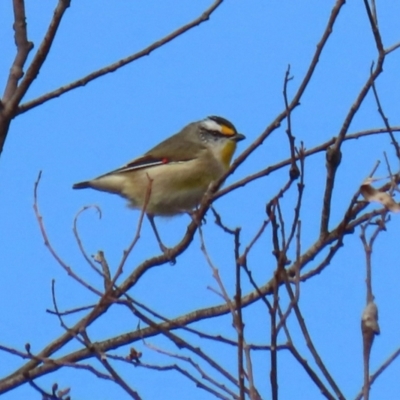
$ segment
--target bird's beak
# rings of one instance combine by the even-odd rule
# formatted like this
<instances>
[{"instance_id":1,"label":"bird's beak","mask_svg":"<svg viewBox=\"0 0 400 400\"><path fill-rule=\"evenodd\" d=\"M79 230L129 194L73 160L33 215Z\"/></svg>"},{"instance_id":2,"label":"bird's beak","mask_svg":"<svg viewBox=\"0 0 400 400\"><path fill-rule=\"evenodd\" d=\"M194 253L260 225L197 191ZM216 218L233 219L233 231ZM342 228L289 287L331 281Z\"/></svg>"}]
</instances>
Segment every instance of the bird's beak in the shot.
<instances>
[{"instance_id":1,"label":"bird's beak","mask_svg":"<svg viewBox=\"0 0 400 400\"><path fill-rule=\"evenodd\" d=\"M235 135L231 137L231 139L237 142L238 142L245 139L246 138L243 134L237 133Z\"/></svg>"}]
</instances>

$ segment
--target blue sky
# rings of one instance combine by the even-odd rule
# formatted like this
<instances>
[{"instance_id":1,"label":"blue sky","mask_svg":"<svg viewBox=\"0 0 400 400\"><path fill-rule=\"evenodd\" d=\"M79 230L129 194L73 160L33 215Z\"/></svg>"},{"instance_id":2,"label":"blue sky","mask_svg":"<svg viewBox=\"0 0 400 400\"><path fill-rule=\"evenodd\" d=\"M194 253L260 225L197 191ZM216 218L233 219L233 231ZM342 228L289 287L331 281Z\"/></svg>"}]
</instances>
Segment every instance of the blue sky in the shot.
<instances>
[{"instance_id":1,"label":"blue sky","mask_svg":"<svg viewBox=\"0 0 400 400\"><path fill-rule=\"evenodd\" d=\"M3 267L0 308L0 343L23 350L28 341L34 353L64 332L56 318L44 312L52 307L51 280L55 279L60 308L66 309L92 303L96 298L70 279L46 250L33 211L33 186L40 169L39 205L51 243L68 265L99 288L101 283L80 255L71 229L75 214L86 204L98 204L104 214L100 221L91 209L78 220L81 234L90 255L102 249L113 269L135 234L139 213L128 209L120 198L95 191L71 191L72 183L100 175L129 161L189 123L213 114L229 118L248 139L239 143L238 154L245 149L284 108L282 92L285 72L290 63L293 79L289 84L289 97L298 88L329 17L333 2L307 1L307 7L297 0L274 2L255 0L247 2L225 1L209 20L155 52L121 69L15 118L0 163L0 247ZM200 15L212 3L208 1L184 2L98 2L72 1L44 67L25 98L25 102L138 51ZM365 302L365 257L357 231L322 274L302 285L300 306L318 350L346 397L354 398L362 386L362 346L359 321ZM362 1L345 4L313 78L300 104L292 115L294 136L309 149L335 136L368 75L377 53ZM200 250L199 235L174 266L165 265L149 271L130 294L170 318L222 302L207 286L217 286ZM399 215L393 215L387 231L379 236L373 255L373 284L380 315L381 334L375 341L371 362L372 372L399 346L400 319L395 311L400 300L398 282ZM398 165L388 137L381 136L345 143L335 188L332 226L339 221L350 199L379 158L382 162L386 150L395 171ZM288 178L285 169L234 192L214 203L227 225L242 228L242 247L248 244L265 218L265 205ZM118 367L144 399L200 399L213 398L177 374ZM322 152L306 162L302 244L304 250L317 239L326 169ZM65 369L37 381L48 389L56 380L60 387L71 387L72 399L124 399L129 397L113 384L92 378L88 373ZM229 179L229 184L290 156L284 126L280 127ZM205 242L230 294L234 294L234 265L232 240L215 227L210 213L204 228ZM321 395L289 353L280 353L279 384L281 399L299 398L320 399ZM384 109L392 125L399 125L400 83L400 52L389 54L377 84ZM118 306L88 330L93 341L136 329L138 320ZM3 88L16 50L13 42L11 2L0 2L2 56L0 60L0 83ZM54 10L55 2L26 2L28 34L36 50ZM257 243L248 263L260 285L271 278L275 265L268 231ZM247 342L269 343L269 316L262 304L245 309ZM400 41L398 1L388 1L377 7L385 47ZM374 383L371 399L399 398L400 393L398 360ZM370 93L350 126L350 133L383 126ZM139 243L127 265L132 268L160 250L146 220ZM181 239L190 220L187 216L157 221L161 236L170 247ZM269 354L254 354L257 387L269 399ZM198 323L198 328L235 338L230 315L217 321ZM211 352L232 372L236 371L233 350L201 343L202 348ZM0 376L5 376L22 363L17 357L1 353ZM305 358L312 362L294 319L288 323ZM169 363L173 361L135 344L144 354L143 361ZM288 220L292 214L296 197L295 187L284 199L283 208ZM33 398L31 389L27 385L5 395L7 399ZM148 339L152 344L178 352L166 339ZM243 280L244 293L252 290L247 280ZM376 175L388 175L383 163ZM80 348L75 342L66 349Z\"/></svg>"}]
</instances>

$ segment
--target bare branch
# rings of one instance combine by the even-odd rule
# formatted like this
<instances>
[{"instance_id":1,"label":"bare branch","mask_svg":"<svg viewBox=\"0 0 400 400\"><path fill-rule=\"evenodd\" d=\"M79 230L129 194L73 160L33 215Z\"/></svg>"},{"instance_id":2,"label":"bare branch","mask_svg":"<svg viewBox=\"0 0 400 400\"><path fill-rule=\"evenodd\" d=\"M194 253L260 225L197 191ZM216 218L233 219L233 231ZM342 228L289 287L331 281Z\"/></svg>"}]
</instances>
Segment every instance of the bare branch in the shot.
<instances>
[{"instance_id":1,"label":"bare branch","mask_svg":"<svg viewBox=\"0 0 400 400\"><path fill-rule=\"evenodd\" d=\"M163 46L186 32L208 20L213 12L222 4L223 0L217 0L197 18L191 22L183 26L139 52L122 59L110 65L93 72L86 76L76 81L61 87L55 90L23 104L18 109L17 114L21 114L27 111L76 88L84 86L90 82L100 77L113 72L130 63L138 59L148 55L155 50Z\"/></svg>"},{"instance_id":2,"label":"bare branch","mask_svg":"<svg viewBox=\"0 0 400 400\"><path fill-rule=\"evenodd\" d=\"M269 175L274 172L291 164L291 158L279 162L271 166L256 173L247 176L241 180L226 187L221 189L213 195L213 201L223 196L240 187L244 187L251 182ZM387 128L379 128L359 132L347 135L344 139L344 141L358 139L362 137L380 134L388 133ZM325 151L336 142L336 136L326 142L309 150L305 150L301 157L305 158L319 153ZM391 127L392 132L400 132L400 127L396 126L397 127ZM301 156L297 155L298 159Z\"/></svg>"},{"instance_id":3,"label":"bare branch","mask_svg":"<svg viewBox=\"0 0 400 400\"><path fill-rule=\"evenodd\" d=\"M24 74L23 69L29 53L33 47L33 43L28 41L27 37L26 20L24 0L13 0L14 18L15 43L17 47L17 53L11 68L5 90L2 98L3 103L7 103L17 89L18 82Z\"/></svg>"},{"instance_id":4,"label":"bare branch","mask_svg":"<svg viewBox=\"0 0 400 400\"><path fill-rule=\"evenodd\" d=\"M54 14L44 38L37 51L24 77L16 89L15 86L21 76L21 71L17 71L16 77L12 79L7 89L7 102L3 103L3 108L0 114L0 153L1 155L8 132L11 119L16 115L18 105L28 90L33 81L39 73L40 69L47 57L56 34L60 23L63 16L70 3L70 0L59 0L55 10ZM18 58L17 65L22 67L25 62L31 46L25 39L26 33L22 31L27 28L22 27L19 34L20 38L18 39L23 45L26 50L22 50ZM13 9L18 11L19 24L25 25L25 14L21 6L22 2L13 2L18 6Z\"/></svg>"},{"instance_id":5,"label":"bare branch","mask_svg":"<svg viewBox=\"0 0 400 400\"><path fill-rule=\"evenodd\" d=\"M92 269L102 276L103 275L102 273L92 261L92 260L87 254L84 248L81 240L79 234L77 224L78 219L82 213L91 208L94 208L98 213L100 219L102 215L100 207L96 205L88 205L90 206L85 206L75 215L74 219L73 228L73 232L79 248L83 256Z\"/></svg>"},{"instance_id":6,"label":"bare branch","mask_svg":"<svg viewBox=\"0 0 400 400\"><path fill-rule=\"evenodd\" d=\"M65 263L60 257L54 249L49 240L43 222L43 218L40 213L38 206L37 193L38 187L41 177L41 170L36 181L34 187L34 204L33 206L35 213L44 242L49 251L58 263L67 273L70 276L83 286L95 294L101 297L102 293L86 282L75 273L72 268Z\"/></svg>"},{"instance_id":7,"label":"bare branch","mask_svg":"<svg viewBox=\"0 0 400 400\"><path fill-rule=\"evenodd\" d=\"M378 111L389 134L392 141L393 146L394 146L397 158L400 160L400 148L399 144L396 139L391 128L388 117L385 114L382 108L381 104L376 87L375 81L374 83L373 81L372 88L373 92L376 103L378 107ZM371 74L372 72L373 64L371 67Z\"/></svg>"},{"instance_id":8,"label":"bare branch","mask_svg":"<svg viewBox=\"0 0 400 400\"><path fill-rule=\"evenodd\" d=\"M375 373L370 376L369 385L371 386L375 381L387 368L389 366L399 357L400 353L400 348L398 348L393 354L389 356L387 360L379 367ZM363 391L361 391L354 400L361 400L363 396Z\"/></svg>"}]
</instances>

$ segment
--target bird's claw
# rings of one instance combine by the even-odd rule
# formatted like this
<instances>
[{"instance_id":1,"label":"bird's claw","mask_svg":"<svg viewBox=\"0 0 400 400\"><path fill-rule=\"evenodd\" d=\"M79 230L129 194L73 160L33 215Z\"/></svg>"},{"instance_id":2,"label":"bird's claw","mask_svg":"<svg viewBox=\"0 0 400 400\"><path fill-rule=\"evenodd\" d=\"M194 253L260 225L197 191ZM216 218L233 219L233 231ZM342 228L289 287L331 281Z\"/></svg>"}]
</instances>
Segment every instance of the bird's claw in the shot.
<instances>
[{"instance_id":1,"label":"bird's claw","mask_svg":"<svg viewBox=\"0 0 400 400\"><path fill-rule=\"evenodd\" d=\"M160 243L160 248L162 252L163 252L165 256L169 261L171 265L175 265L176 263L176 259L171 248L166 247L164 244Z\"/></svg>"}]
</instances>

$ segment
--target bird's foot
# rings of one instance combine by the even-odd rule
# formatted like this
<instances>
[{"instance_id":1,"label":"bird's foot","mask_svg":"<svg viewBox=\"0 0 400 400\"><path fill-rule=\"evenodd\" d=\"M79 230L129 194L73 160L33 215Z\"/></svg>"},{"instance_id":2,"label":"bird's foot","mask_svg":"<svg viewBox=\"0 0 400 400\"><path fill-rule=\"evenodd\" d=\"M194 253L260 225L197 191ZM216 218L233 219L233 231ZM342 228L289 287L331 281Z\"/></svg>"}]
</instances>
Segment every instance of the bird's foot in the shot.
<instances>
[{"instance_id":1,"label":"bird's foot","mask_svg":"<svg viewBox=\"0 0 400 400\"><path fill-rule=\"evenodd\" d=\"M161 250L169 261L171 265L175 265L176 263L176 259L174 255L173 254L172 248L169 248L165 246L162 242L159 242L159 245Z\"/></svg>"},{"instance_id":2,"label":"bird's foot","mask_svg":"<svg viewBox=\"0 0 400 400\"><path fill-rule=\"evenodd\" d=\"M188 210L188 214L191 218L198 226L202 224L206 224L206 219L204 215L200 220L198 213L198 211L196 208L195 210L189 211Z\"/></svg>"}]
</instances>

